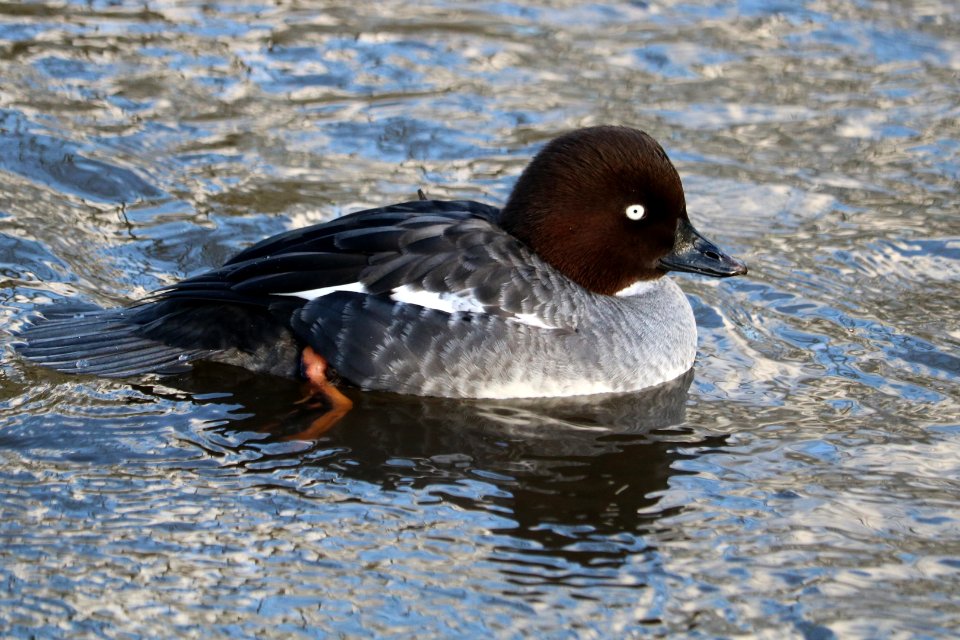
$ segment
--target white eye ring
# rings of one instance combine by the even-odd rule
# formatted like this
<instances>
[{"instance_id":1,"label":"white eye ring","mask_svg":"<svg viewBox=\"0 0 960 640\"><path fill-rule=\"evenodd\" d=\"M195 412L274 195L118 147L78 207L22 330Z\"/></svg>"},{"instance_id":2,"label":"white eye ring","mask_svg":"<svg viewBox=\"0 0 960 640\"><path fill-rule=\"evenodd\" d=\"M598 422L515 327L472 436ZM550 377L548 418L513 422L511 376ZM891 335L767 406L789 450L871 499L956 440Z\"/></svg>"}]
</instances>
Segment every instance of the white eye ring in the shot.
<instances>
[{"instance_id":1,"label":"white eye ring","mask_svg":"<svg viewBox=\"0 0 960 640\"><path fill-rule=\"evenodd\" d=\"M626 216L631 220L638 221L644 218L645 214L645 209L642 205L638 204L634 204L627 207L625 211Z\"/></svg>"}]
</instances>

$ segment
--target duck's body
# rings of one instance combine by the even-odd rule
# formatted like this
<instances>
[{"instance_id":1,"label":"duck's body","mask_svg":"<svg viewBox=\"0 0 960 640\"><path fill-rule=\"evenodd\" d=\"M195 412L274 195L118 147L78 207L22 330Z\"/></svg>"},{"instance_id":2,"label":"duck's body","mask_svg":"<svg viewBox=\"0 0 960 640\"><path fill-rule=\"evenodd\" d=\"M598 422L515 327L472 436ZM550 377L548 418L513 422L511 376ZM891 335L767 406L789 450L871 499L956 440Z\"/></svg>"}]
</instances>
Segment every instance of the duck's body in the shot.
<instances>
[{"instance_id":1,"label":"duck's body","mask_svg":"<svg viewBox=\"0 0 960 640\"><path fill-rule=\"evenodd\" d=\"M304 349L312 349L345 381L366 389L452 397L530 397L630 391L674 379L692 366L696 349L696 329L690 305L678 287L663 275L667 269L691 270L718 276L742 274L746 268L700 237L688 223L679 178L660 147L646 134L626 128L602 127L578 131L553 141L527 168L504 210L474 202L415 201L351 214L340 219L274 236L245 250L218 269L169 287L131 308L51 320L24 331L21 352L35 362L63 371L122 376L181 370L197 359L212 359L278 375L297 376L302 370Z\"/></svg>"}]
</instances>

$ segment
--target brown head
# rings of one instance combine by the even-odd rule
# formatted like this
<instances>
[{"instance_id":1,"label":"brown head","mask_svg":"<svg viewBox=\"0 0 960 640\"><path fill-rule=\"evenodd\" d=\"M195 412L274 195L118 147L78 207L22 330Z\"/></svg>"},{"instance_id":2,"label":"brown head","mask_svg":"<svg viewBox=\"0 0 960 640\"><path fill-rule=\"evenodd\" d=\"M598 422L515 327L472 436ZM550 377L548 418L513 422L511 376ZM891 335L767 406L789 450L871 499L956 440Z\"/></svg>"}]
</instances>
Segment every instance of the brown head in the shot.
<instances>
[{"instance_id":1,"label":"brown head","mask_svg":"<svg viewBox=\"0 0 960 640\"><path fill-rule=\"evenodd\" d=\"M689 223L680 177L661 146L647 133L627 127L601 126L573 131L550 142L525 168L501 214L501 225L558 270L585 288L601 294L612 294L638 281L660 278L668 270L686 270L720 277L746 273L746 267L700 236Z\"/></svg>"}]
</instances>

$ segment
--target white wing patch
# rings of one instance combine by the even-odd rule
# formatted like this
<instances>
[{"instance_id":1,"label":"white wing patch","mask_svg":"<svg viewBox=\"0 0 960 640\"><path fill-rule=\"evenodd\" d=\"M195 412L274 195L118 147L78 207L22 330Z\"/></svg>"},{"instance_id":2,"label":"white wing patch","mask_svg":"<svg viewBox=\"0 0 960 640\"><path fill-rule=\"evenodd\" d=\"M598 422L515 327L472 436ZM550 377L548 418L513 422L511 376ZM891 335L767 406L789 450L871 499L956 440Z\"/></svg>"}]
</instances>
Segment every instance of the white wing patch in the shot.
<instances>
[{"instance_id":1,"label":"white wing patch","mask_svg":"<svg viewBox=\"0 0 960 640\"><path fill-rule=\"evenodd\" d=\"M390 297L395 301L451 313L459 311L463 312L486 313L484 306L467 292L432 292L404 285L392 291Z\"/></svg>"},{"instance_id":2,"label":"white wing patch","mask_svg":"<svg viewBox=\"0 0 960 640\"><path fill-rule=\"evenodd\" d=\"M489 314L488 309L471 295L469 291L451 292L434 292L428 291L408 285L404 285L391 293L390 298L397 302L411 304L448 313L465 312L481 314ZM546 324L541 318L534 314L515 313L504 317L508 321L546 329L555 329L556 327Z\"/></svg>"},{"instance_id":3,"label":"white wing patch","mask_svg":"<svg viewBox=\"0 0 960 640\"><path fill-rule=\"evenodd\" d=\"M518 323L545 329L556 329L557 327L547 324L538 316L534 314L526 314L522 313L520 314L515 314L511 317Z\"/></svg>"},{"instance_id":4,"label":"white wing patch","mask_svg":"<svg viewBox=\"0 0 960 640\"><path fill-rule=\"evenodd\" d=\"M354 282L346 284L321 288L311 290L307 290L299 292L291 292L276 294L274 295L282 295L299 297L309 301L337 292L341 291L363 293L369 293L361 282Z\"/></svg>"},{"instance_id":5,"label":"white wing patch","mask_svg":"<svg viewBox=\"0 0 960 640\"><path fill-rule=\"evenodd\" d=\"M467 291L457 292L433 292L407 285L403 285L391 292L389 297L396 303L404 303L448 313L465 312L481 314L489 313L486 308ZM302 291L277 294L298 297L307 300L313 300L341 291L367 294L369 292L360 281L347 284ZM546 323L536 314L518 313L505 316L507 321L545 329L554 329L559 328Z\"/></svg>"}]
</instances>

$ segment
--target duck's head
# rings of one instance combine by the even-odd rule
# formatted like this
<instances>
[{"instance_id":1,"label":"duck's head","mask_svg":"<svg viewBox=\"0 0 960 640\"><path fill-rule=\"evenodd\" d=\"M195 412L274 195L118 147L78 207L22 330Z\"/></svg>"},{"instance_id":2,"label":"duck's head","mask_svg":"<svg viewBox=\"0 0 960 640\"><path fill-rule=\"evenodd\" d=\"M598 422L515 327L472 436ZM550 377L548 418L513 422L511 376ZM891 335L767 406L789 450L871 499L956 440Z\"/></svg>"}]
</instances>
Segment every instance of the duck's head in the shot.
<instances>
[{"instance_id":1,"label":"duck's head","mask_svg":"<svg viewBox=\"0 0 960 640\"><path fill-rule=\"evenodd\" d=\"M576 130L553 140L540 151L523 172L501 214L501 225L572 280L591 291L610 295L639 281L657 279L670 270L685 271L716 277L727 277L747 273L744 263L729 256L697 232L689 221L680 177L661 146L647 133L627 127L601 126Z\"/></svg>"}]
</instances>

